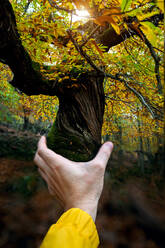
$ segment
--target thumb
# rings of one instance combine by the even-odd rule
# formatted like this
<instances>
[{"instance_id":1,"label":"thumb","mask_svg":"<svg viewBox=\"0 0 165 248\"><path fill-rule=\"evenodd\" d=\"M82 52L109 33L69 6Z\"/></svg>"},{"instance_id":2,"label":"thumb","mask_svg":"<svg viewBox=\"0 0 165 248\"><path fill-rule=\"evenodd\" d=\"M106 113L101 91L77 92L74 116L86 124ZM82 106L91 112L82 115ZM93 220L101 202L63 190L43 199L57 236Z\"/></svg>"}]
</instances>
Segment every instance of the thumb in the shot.
<instances>
[{"instance_id":1,"label":"thumb","mask_svg":"<svg viewBox=\"0 0 165 248\"><path fill-rule=\"evenodd\" d=\"M46 137L44 136L42 136L39 141L38 144L38 149L43 149L47 148L46 139Z\"/></svg>"},{"instance_id":2,"label":"thumb","mask_svg":"<svg viewBox=\"0 0 165 248\"><path fill-rule=\"evenodd\" d=\"M113 143L111 142L107 142L103 144L97 154L94 160L96 160L94 161L103 165L103 166L107 166L106 165L109 159L113 149Z\"/></svg>"}]
</instances>

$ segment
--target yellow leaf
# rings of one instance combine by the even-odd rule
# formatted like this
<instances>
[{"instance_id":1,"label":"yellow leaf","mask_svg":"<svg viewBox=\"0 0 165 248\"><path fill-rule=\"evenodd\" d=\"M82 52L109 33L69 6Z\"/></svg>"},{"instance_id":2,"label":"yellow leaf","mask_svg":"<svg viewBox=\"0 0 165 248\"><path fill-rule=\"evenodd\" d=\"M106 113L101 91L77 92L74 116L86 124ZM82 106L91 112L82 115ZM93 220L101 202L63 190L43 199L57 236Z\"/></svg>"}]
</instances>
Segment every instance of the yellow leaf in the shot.
<instances>
[{"instance_id":1,"label":"yellow leaf","mask_svg":"<svg viewBox=\"0 0 165 248\"><path fill-rule=\"evenodd\" d=\"M104 3L102 3L99 5L99 9L104 9L105 7Z\"/></svg>"},{"instance_id":2,"label":"yellow leaf","mask_svg":"<svg viewBox=\"0 0 165 248\"><path fill-rule=\"evenodd\" d=\"M111 23L112 26L118 35L120 35L120 29L119 25L115 23Z\"/></svg>"},{"instance_id":3,"label":"yellow leaf","mask_svg":"<svg viewBox=\"0 0 165 248\"><path fill-rule=\"evenodd\" d=\"M56 30L54 30L54 35L56 39L58 38L58 34Z\"/></svg>"},{"instance_id":4,"label":"yellow leaf","mask_svg":"<svg viewBox=\"0 0 165 248\"><path fill-rule=\"evenodd\" d=\"M156 45L157 38L154 32L154 29L151 27L154 26L152 23L148 22L140 22L141 26L142 27L140 27L142 31L143 31L147 38L151 43L153 46L157 46Z\"/></svg>"},{"instance_id":5,"label":"yellow leaf","mask_svg":"<svg viewBox=\"0 0 165 248\"><path fill-rule=\"evenodd\" d=\"M162 11L163 13L164 11L164 0L157 0L157 5Z\"/></svg>"},{"instance_id":6,"label":"yellow leaf","mask_svg":"<svg viewBox=\"0 0 165 248\"><path fill-rule=\"evenodd\" d=\"M125 23L124 22L124 26L126 30L129 30L128 25Z\"/></svg>"},{"instance_id":7,"label":"yellow leaf","mask_svg":"<svg viewBox=\"0 0 165 248\"><path fill-rule=\"evenodd\" d=\"M141 21L148 18L152 17L154 15L159 14L159 11L153 11L155 12L147 13L148 14L141 13L137 13L136 16L137 17L139 21Z\"/></svg>"}]
</instances>

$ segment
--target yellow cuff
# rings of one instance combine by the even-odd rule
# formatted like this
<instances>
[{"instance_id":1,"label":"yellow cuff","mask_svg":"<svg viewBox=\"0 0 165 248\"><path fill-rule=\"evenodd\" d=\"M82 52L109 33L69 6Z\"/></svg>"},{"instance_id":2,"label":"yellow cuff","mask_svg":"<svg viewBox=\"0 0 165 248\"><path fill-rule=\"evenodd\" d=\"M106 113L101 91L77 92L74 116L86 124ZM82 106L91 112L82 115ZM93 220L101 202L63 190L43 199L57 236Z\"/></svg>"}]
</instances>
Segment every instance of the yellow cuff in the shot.
<instances>
[{"instance_id":1,"label":"yellow cuff","mask_svg":"<svg viewBox=\"0 0 165 248\"><path fill-rule=\"evenodd\" d=\"M56 224L65 225L72 223L81 234L82 235L86 238L88 238L90 239L92 243L99 244L99 239L95 224L91 216L86 212L78 208L71 208L62 215L59 219ZM98 246L97 244L96 248Z\"/></svg>"},{"instance_id":2,"label":"yellow cuff","mask_svg":"<svg viewBox=\"0 0 165 248\"><path fill-rule=\"evenodd\" d=\"M49 230L45 237L43 242L40 248L71 248L69 247L76 248L97 248L99 244L99 239L95 224L92 218L89 214L82 210L78 208L72 208L65 212L59 219L56 224L52 225Z\"/></svg>"}]
</instances>

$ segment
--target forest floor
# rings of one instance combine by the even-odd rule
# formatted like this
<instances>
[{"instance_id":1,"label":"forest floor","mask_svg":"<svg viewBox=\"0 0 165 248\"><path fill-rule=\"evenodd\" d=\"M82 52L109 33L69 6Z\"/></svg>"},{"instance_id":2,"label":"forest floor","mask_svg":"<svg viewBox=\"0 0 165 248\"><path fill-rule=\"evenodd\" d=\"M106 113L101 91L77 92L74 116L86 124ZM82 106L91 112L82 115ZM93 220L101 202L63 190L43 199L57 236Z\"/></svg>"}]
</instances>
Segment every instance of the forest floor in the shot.
<instances>
[{"instance_id":1,"label":"forest floor","mask_svg":"<svg viewBox=\"0 0 165 248\"><path fill-rule=\"evenodd\" d=\"M135 170L134 165L136 161L136 157L130 157L130 154L125 154L123 161L128 161L121 164L118 160L117 155L114 154L110 163L114 170L108 167L105 179L105 186L102 196L100 200L98 214L96 223L100 238L100 248L148 248L165 247L165 243L164 239L165 233L161 234L164 230L163 223L165 223L165 185L159 175L150 174L143 176L135 172L129 173ZM3 157L1 155L0 160L0 248L35 248L39 246L44 236L51 224L55 223L63 211L56 201L49 195L46 187L39 175L36 167L32 161ZM156 229L151 229L153 225ZM162 244L164 241L164 247Z\"/></svg>"}]
</instances>

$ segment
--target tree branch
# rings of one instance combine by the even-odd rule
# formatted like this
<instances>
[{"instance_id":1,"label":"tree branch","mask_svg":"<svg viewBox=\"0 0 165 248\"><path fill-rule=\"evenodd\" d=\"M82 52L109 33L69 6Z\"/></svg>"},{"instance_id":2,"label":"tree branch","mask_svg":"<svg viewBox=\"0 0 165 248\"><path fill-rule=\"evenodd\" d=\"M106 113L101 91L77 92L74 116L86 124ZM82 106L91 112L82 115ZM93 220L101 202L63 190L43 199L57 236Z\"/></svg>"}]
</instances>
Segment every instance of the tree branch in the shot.
<instances>
[{"instance_id":1,"label":"tree branch","mask_svg":"<svg viewBox=\"0 0 165 248\"><path fill-rule=\"evenodd\" d=\"M39 64L33 62L28 54L22 45L17 29L16 24L15 16L11 5L8 0L0 0L0 38L0 61L9 65L14 75L13 79L10 83L15 87L16 87L23 92L29 95L41 94L52 95L57 95L59 90L58 80L49 80L42 78L40 71ZM111 26L106 30L101 28L98 30L97 25L90 21L92 24L92 28L93 32L89 35L88 39L93 35L97 42L101 43L105 46L107 46L107 51L111 47L121 43L122 41L135 34L134 30L130 32L124 28L119 36ZM69 35L76 48L97 73L100 73L115 80L120 80L115 76L111 74L107 74L93 62L90 58L77 43L74 39L70 30ZM67 80L65 84L72 84L71 80ZM87 22L82 28L88 27L89 22ZM102 33L104 34L100 34L100 30L105 32ZM48 1L55 2L50 0Z\"/></svg>"},{"instance_id":2,"label":"tree branch","mask_svg":"<svg viewBox=\"0 0 165 248\"><path fill-rule=\"evenodd\" d=\"M24 13L25 15L29 7L31 2L32 2L32 0L28 0L28 2L25 7Z\"/></svg>"},{"instance_id":3,"label":"tree branch","mask_svg":"<svg viewBox=\"0 0 165 248\"><path fill-rule=\"evenodd\" d=\"M110 48L119 44L128 38L135 35L139 35L133 27L132 23L135 19L137 17L129 17L129 20L128 18L127 23L130 29L130 31L126 30L128 29L123 28L120 34L117 34L111 25L110 25L108 29L107 29L102 33L100 35L96 34L94 37L98 43L103 44L101 45L107 46L106 52L107 51L110 49ZM159 22L164 20L164 15L162 14L156 14L151 17L144 20L144 21L148 21L152 22L155 26L158 26Z\"/></svg>"},{"instance_id":4,"label":"tree branch","mask_svg":"<svg viewBox=\"0 0 165 248\"><path fill-rule=\"evenodd\" d=\"M76 49L82 56L83 57L84 57L86 61L90 64L93 69L100 73L104 75L104 71L96 65L84 51L83 52L82 46L79 46L76 40L73 38L71 30L67 30L67 32L70 38Z\"/></svg>"},{"instance_id":5,"label":"tree branch","mask_svg":"<svg viewBox=\"0 0 165 248\"><path fill-rule=\"evenodd\" d=\"M76 49L85 59L91 66L91 67L99 73L100 73L107 77L110 77L111 79L119 81L125 84L126 88L127 88L135 94L140 101L148 110L154 119L162 119L163 117L159 115L156 114L152 109L152 105L148 104L146 100L145 99L142 94L135 89L129 85L128 80L130 80L134 82L138 83L137 80L133 79L131 76L117 73L115 76L109 73L107 73L97 66L85 52L83 50L81 45L80 47L75 39L74 39L70 30L67 30L68 34Z\"/></svg>"},{"instance_id":6,"label":"tree branch","mask_svg":"<svg viewBox=\"0 0 165 248\"><path fill-rule=\"evenodd\" d=\"M29 95L45 94L50 95L56 95L58 91L58 87L57 80L51 81L42 78L40 71L39 65L33 62L27 52L22 45L19 34L17 29L15 16L11 5L8 0L0 0L0 38L1 36L0 43L0 61L8 65L12 71L14 75L13 79L10 83L21 91Z\"/></svg>"},{"instance_id":7,"label":"tree branch","mask_svg":"<svg viewBox=\"0 0 165 248\"><path fill-rule=\"evenodd\" d=\"M64 11L68 13L73 13L71 14L75 13L73 14L77 15L76 12L76 10L75 9L71 10L61 7L60 7L52 0L48 0L48 1L51 6L52 7L56 8L56 9Z\"/></svg>"},{"instance_id":8,"label":"tree branch","mask_svg":"<svg viewBox=\"0 0 165 248\"><path fill-rule=\"evenodd\" d=\"M148 100L146 100L144 96L134 88L130 86L129 82L127 81L131 80L133 83L133 80L136 84L137 82L137 80L136 80L131 77L127 75L121 74L116 74L116 79L119 81L124 83L126 87L127 88L135 94L142 104L143 105L146 107L154 119L164 120L163 119L163 112L159 111L157 111L157 109L153 106L152 105ZM126 79L126 80L124 79L125 77ZM156 113L159 112L159 114Z\"/></svg>"},{"instance_id":9,"label":"tree branch","mask_svg":"<svg viewBox=\"0 0 165 248\"><path fill-rule=\"evenodd\" d=\"M143 40L144 40L145 43L149 49L152 57L153 57L155 64L155 71L157 82L158 92L159 94L163 94L163 89L161 81L160 73L159 68L160 63L160 59L159 57L154 50L153 46L152 45L147 38L140 28L139 27L141 34L142 32L142 36L139 35L139 37Z\"/></svg>"},{"instance_id":10,"label":"tree branch","mask_svg":"<svg viewBox=\"0 0 165 248\"><path fill-rule=\"evenodd\" d=\"M79 46L82 47L85 45L86 45L87 42L91 39L94 34L100 27L98 26L96 26L93 31L89 34L88 38Z\"/></svg>"},{"instance_id":11,"label":"tree branch","mask_svg":"<svg viewBox=\"0 0 165 248\"><path fill-rule=\"evenodd\" d=\"M112 97L110 97L106 95L105 98L106 99L110 99L108 100L112 101L110 100L115 101L121 102L128 105L131 109L132 110L133 109L135 112L135 109L134 109L131 107L134 106L134 102L125 101L121 99L117 99ZM131 106L129 105L133 105Z\"/></svg>"}]
</instances>

